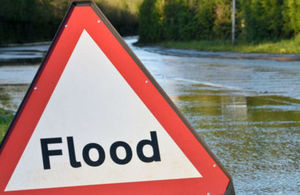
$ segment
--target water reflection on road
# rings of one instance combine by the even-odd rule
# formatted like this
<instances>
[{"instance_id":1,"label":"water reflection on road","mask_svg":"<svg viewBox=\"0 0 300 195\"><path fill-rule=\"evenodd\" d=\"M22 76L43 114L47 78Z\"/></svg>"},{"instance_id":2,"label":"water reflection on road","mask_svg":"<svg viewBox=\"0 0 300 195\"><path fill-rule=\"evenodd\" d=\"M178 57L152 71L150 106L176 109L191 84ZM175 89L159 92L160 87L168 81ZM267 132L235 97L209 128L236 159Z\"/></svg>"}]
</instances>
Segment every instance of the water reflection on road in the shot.
<instances>
[{"instance_id":1,"label":"water reflection on road","mask_svg":"<svg viewBox=\"0 0 300 195\"><path fill-rule=\"evenodd\" d=\"M289 98L273 96L246 96L232 95L235 91L212 90L203 85L194 85L187 89L183 89L187 93L177 97L177 104L199 133L206 141L213 151L221 160L226 166L233 176L235 185L237 192L245 193L262 194L268 193L272 194L284 192L287 194L295 194L299 193L299 162L300 158L299 154L300 126L300 103Z\"/></svg>"},{"instance_id":2,"label":"water reflection on road","mask_svg":"<svg viewBox=\"0 0 300 195\"><path fill-rule=\"evenodd\" d=\"M284 62L260 60L255 60L203 58L187 56L181 56L181 51L173 50L164 50L163 55L160 48L154 47L137 48L131 45L137 38L127 38L127 41L144 64L186 117L231 174L233 178L237 194L300 194L300 81L300 62ZM34 75L39 66L0 66L0 102L2 106L12 110L16 109Z\"/></svg>"}]
</instances>

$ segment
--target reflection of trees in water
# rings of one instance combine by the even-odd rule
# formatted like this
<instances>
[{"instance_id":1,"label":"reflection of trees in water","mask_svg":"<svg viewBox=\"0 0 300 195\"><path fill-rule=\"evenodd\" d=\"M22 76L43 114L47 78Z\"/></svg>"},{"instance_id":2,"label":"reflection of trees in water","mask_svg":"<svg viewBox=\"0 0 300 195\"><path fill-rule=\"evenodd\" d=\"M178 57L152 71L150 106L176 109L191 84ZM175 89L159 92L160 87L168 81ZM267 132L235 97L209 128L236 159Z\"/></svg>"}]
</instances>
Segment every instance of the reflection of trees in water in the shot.
<instances>
[{"instance_id":1,"label":"reflection of trees in water","mask_svg":"<svg viewBox=\"0 0 300 195\"><path fill-rule=\"evenodd\" d=\"M0 87L0 107L5 107L9 106L10 100L11 98L9 94L5 92L4 88Z\"/></svg>"},{"instance_id":2,"label":"reflection of trees in water","mask_svg":"<svg viewBox=\"0 0 300 195\"><path fill-rule=\"evenodd\" d=\"M223 116L232 120L247 120L247 101L245 96L221 96L221 100L222 116Z\"/></svg>"},{"instance_id":3,"label":"reflection of trees in water","mask_svg":"<svg viewBox=\"0 0 300 195\"><path fill-rule=\"evenodd\" d=\"M300 157L299 143L300 137L300 101L283 97L258 96L252 97L233 95L233 93L229 91L202 90L198 85L195 89L188 90L188 95L179 96L177 99L180 109L207 143L214 153L223 161L225 165L232 174L242 178L246 175L259 172L257 178L262 178L264 172L281 171L288 169L296 171Z\"/></svg>"},{"instance_id":4,"label":"reflection of trees in water","mask_svg":"<svg viewBox=\"0 0 300 195\"><path fill-rule=\"evenodd\" d=\"M0 85L0 108L5 108L3 109L9 110L16 111L20 104L24 96L26 91L28 88L28 84L11 84L7 85Z\"/></svg>"}]
</instances>

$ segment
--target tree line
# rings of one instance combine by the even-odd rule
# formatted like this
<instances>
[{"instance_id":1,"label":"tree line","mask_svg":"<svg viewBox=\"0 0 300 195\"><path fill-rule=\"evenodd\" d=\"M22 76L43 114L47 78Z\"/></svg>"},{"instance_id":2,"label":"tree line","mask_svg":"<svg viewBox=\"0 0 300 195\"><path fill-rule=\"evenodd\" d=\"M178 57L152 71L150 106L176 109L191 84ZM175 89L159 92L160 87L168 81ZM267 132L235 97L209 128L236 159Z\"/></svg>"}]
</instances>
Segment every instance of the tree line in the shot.
<instances>
[{"instance_id":1,"label":"tree line","mask_svg":"<svg viewBox=\"0 0 300 195\"><path fill-rule=\"evenodd\" d=\"M61 18L63 14L62 12L65 8L62 4L61 7L54 7L48 0L43 1L33 0L1 0L0 13L0 43L5 43L16 42L18 43L32 41L36 41L47 40L51 38L56 31L55 27L59 26L59 18Z\"/></svg>"},{"instance_id":2,"label":"tree line","mask_svg":"<svg viewBox=\"0 0 300 195\"><path fill-rule=\"evenodd\" d=\"M175 41L200 40L230 40L231 36L232 14L232 0L144 0L140 7L139 14L139 35L140 37L139 42L146 43L151 43L170 40ZM278 40L291 38L300 32L300 0L236 0L236 38L241 41L250 42L258 42L266 40Z\"/></svg>"},{"instance_id":3,"label":"tree line","mask_svg":"<svg viewBox=\"0 0 300 195\"><path fill-rule=\"evenodd\" d=\"M13 43L18 43L42 41L48 41L52 40L70 4L71 0L1 0L0 13L0 44ZM142 0L131 0L130 2L126 0L114 0L114 2L106 0L96 0L96 2L103 12L122 35L130 35L137 34L138 28L138 17L136 12L134 9L135 4L139 3Z\"/></svg>"}]
</instances>

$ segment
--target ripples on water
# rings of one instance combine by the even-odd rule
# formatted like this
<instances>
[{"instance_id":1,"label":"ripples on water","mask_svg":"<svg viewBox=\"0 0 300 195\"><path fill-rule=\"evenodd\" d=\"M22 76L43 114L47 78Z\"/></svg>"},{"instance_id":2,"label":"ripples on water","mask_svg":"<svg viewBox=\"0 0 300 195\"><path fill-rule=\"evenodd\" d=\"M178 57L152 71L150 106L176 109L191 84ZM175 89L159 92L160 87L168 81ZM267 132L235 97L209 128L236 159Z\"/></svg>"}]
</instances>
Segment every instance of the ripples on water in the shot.
<instances>
[{"instance_id":1,"label":"ripples on water","mask_svg":"<svg viewBox=\"0 0 300 195\"><path fill-rule=\"evenodd\" d=\"M159 48L138 48L131 45L137 38L128 38L127 41L138 56L190 122L195 129L206 142L232 176L237 194L300 194L300 93L300 62L283 62L259 60L235 60L225 59L187 57L177 57L172 49L172 56L168 50L164 50L162 55ZM16 110L38 66L30 66L0 66L0 102L1 106L11 110ZM36 48L30 47L30 51L43 51L47 49L46 45Z\"/></svg>"}]
</instances>

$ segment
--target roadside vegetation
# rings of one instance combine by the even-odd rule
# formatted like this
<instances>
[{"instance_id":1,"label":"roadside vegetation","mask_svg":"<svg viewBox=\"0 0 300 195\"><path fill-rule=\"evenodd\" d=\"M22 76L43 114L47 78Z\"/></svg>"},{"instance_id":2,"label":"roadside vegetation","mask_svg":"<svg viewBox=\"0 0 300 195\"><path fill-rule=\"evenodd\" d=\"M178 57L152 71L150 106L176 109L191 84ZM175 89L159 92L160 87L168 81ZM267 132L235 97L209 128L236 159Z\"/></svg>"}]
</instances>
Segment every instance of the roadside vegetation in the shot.
<instances>
[{"instance_id":1,"label":"roadside vegetation","mask_svg":"<svg viewBox=\"0 0 300 195\"><path fill-rule=\"evenodd\" d=\"M300 0L236 0L236 46L231 46L232 0L144 0L140 7L139 18L140 18L139 33L139 44L157 44L169 47L195 49L201 50L220 51L255 52L288 53L300 53L299 36L296 35L300 32Z\"/></svg>"},{"instance_id":2,"label":"roadside vegetation","mask_svg":"<svg viewBox=\"0 0 300 195\"><path fill-rule=\"evenodd\" d=\"M13 118L13 113L5 110L1 108L0 109L0 143L1 143L4 136Z\"/></svg>"},{"instance_id":3,"label":"roadside vegetation","mask_svg":"<svg viewBox=\"0 0 300 195\"><path fill-rule=\"evenodd\" d=\"M133 35L137 35L138 33L138 9L143 0L95 0L95 1L99 7L107 17L120 34L124 36Z\"/></svg>"},{"instance_id":4,"label":"roadside vegetation","mask_svg":"<svg viewBox=\"0 0 300 195\"><path fill-rule=\"evenodd\" d=\"M52 40L70 4L71 0L1 0L0 13L0 45L11 43L24 43L29 42L48 41ZM108 0L94 0L111 22L122 35L136 35L138 30L138 14L137 16L138 7L142 0L116 0L112 1Z\"/></svg>"},{"instance_id":5,"label":"roadside vegetation","mask_svg":"<svg viewBox=\"0 0 300 195\"><path fill-rule=\"evenodd\" d=\"M168 48L186 49L190 49L202 51L229 51L233 52L252 53L265 53L288 54L300 54L300 34L295 37L290 39L278 41L263 41L259 43L249 43L240 41L234 45L232 45L231 41L225 40L210 40L180 41L166 41L158 43L158 45Z\"/></svg>"},{"instance_id":6,"label":"roadside vegetation","mask_svg":"<svg viewBox=\"0 0 300 195\"><path fill-rule=\"evenodd\" d=\"M300 0L236 0L236 45L231 47L231 14L232 0L94 0L114 26L123 36L139 34L139 44L159 44L167 47L188 48L201 50L220 51L261 52L284 53L299 53L297 33L300 33ZM46 41L51 41L70 4L71 0L2 0L0 8L0 45L12 43L20 43Z\"/></svg>"}]
</instances>

